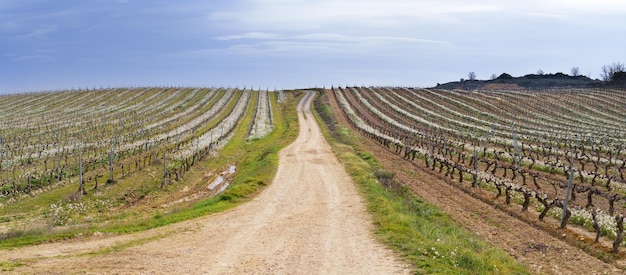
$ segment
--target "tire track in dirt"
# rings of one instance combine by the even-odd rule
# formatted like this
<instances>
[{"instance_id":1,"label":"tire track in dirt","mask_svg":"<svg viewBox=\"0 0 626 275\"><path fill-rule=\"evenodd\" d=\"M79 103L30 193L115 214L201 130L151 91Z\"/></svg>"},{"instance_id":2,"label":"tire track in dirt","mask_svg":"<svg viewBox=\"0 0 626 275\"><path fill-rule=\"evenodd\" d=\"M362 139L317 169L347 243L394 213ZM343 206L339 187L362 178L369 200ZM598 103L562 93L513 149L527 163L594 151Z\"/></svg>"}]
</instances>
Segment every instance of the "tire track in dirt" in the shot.
<instances>
[{"instance_id":1,"label":"tire track in dirt","mask_svg":"<svg viewBox=\"0 0 626 275\"><path fill-rule=\"evenodd\" d=\"M238 207L218 214L124 237L123 241L136 240L162 232L180 232L117 252L94 256L79 256L70 252L33 256L47 245L22 248L0 253L0 257L13 255L29 263L25 266L16 268L16 272L39 273L68 273L84 271L91 273L220 274L258 273L265 274L287 273L292 274L394 274L410 272L407 265L397 259L391 251L376 242L372 233L373 224L366 211L364 203L355 186L323 137L309 108L315 93L309 91L298 104L298 116L300 133L296 141L281 151L278 171L272 184L253 200ZM113 245L116 239L54 244L56 251L78 250L83 252Z\"/></svg>"}]
</instances>

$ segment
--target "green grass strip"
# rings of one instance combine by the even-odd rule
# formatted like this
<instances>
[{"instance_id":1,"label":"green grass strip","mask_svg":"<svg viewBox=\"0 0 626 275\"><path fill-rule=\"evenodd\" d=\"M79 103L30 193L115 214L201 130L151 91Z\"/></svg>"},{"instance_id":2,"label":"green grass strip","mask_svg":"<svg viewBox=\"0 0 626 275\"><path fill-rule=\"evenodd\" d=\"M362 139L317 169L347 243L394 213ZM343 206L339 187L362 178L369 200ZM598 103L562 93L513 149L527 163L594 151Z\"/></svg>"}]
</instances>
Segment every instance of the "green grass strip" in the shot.
<instances>
[{"instance_id":1,"label":"green grass strip","mask_svg":"<svg viewBox=\"0 0 626 275\"><path fill-rule=\"evenodd\" d=\"M530 274L527 267L517 262L503 251L490 245L452 220L450 217L433 206L416 197L406 188L394 181L392 173L384 169L369 152L361 150L358 145L360 137L337 123L333 113L325 100L323 91L321 97L316 98L316 116L324 134L363 196L367 199L367 206L376 226L375 233L381 241L406 258L413 266L418 274ZM387 181L392 187L386 188L380 182Z\"/></svg>"},{"instance_id":2,"label":"green grass strip","mask_svg":"<svg viewBox=\"0 0 626 275\"><path fill-rule=\"evenodd\" d=\"M130 233L162 226L207 215L229 209L249 200L268 184L272 181L278 168L278 152L296 139L298 132L296 107L298 99L303 93L295 92L293 99L281 104L272 103L272 109L275 115L273 132L262 139L246 140L247 131L253 117L254 107L250 106L242 121L238 124L233 138L222 150L219 157L209 159L192 168L185 180L193 181L194 172L198 175L205 169L222 169L228 165L235 163L237 167L237 171L231 185L222 194L187 205L181 205L172 212L143 215L132 212L122 214L123 217L133 216L122 221L111 220L107 225L78 228L57 232L44 228L40 230L17 232L8 238L0 241L0 249L5 249L73 238L79 234L87 234L95 232L118 233ZM158 190L158 184L150 184L154 190L149 190L160 195L167 195L167 190ZM46 198L41 204L49 203L50 199ZM119 182L115 187L122 186Z\"/></svg>"}]
</instances>

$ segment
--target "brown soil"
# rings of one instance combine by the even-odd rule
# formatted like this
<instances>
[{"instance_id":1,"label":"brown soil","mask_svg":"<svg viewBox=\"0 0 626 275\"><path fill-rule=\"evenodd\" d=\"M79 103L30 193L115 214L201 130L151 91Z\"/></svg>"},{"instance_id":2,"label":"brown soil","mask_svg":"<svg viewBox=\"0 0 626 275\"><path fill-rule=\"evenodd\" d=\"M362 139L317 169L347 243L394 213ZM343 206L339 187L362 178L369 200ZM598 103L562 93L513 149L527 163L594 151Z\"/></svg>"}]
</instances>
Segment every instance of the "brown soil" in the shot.
<instances>
[{"instance_id":1,"label":"brown soil","mask_svg":"<svg viewBox=\"0 0 626 275\"><path fill-rule=\"evenodd\" d=\"M502 249L521 262L527 265L534 273L549 274L621 274L625 272L613 265L604 262L538 228L554 228L555 224L547 222L536 222L536 227L519 219L509 216L510 211L502 211L464 192L450 184L450 180L424 167L417 161L409 162L389 149L363 136L361 146L373 154L385 168L396 173L397 180L409 186L415 195L436 206L449 215L460 224L493 245ZM346 127L350 127L339 107L336 99L331 91L327 91L332 109L339 122ZM529 215L526 220L536 220L536 214L526 213L519 216ZM484 192L477 189L478 193Z\"/></svg>"},{"instance_id":2,"label":"brown soil","mask_svg":"<svg viewBox=\"0 0 626 275\"><path fill-rule=\"evenodd\" d=\"M332 152L308 108L314 93L310 92L299 104L300 134L295 142L281 151L278 171L274 182L253 200L236 208L218 214L135 234L119 236L91 236L87 239L19 248L9 251L0 251L0 259L25 263L13 272L39 274L96 273L132 274L141 273L174 274L229 274L252 273L273 274L277 273L318 274L393 274L410 272L406 264L398 260L391 251L376 243L372 234L373 225L367 213L362 199L351 180ZM109 248L114 248L111 253L102 252Z\"/></svg>"}]
</instances>

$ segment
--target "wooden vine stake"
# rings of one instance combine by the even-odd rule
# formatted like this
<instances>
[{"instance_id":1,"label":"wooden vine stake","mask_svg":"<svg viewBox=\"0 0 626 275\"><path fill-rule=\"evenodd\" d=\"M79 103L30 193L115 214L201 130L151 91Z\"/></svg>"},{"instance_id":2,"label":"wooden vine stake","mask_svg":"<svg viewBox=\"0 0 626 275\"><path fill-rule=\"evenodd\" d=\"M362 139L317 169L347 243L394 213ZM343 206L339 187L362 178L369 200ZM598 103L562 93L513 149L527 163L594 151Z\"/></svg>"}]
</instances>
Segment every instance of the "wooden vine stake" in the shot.
<instances>
[{"instance_id":1,"label":"wooden vine stake","mask_svg":"<svg viewBox=\"0 0 626 275\"><path fill-rule=\"evenodd\" d=\"M79 152L79 189L78 191L80 195L86 195L87 193L85 189L83 177L83 167L82 152L83 151Z\"/></svg>"},{"instance_id":2,"label":"wooden vine stake","mask_svg":"<svg viewBox=\"0 0 626 275\"><path fill-rule=\"evenodd\" d=\"M624 220L624 216L620 214L615 218L616 220L616 227L617 231L616 234L616 238L613 244L613 252L618 254L619 248L623 240L623 234L624 226L623 222Z\"/></svg>"},{"instance_id":3,"label":"wooden vine stake","mask_svg":"<svg viewBox=\"0 0 626 275\"><path fill-rule=\"evenodd\" d=\"M164 186L166 181L167 173L166 156L166 150L164 150L163 153L164 173L162 182L160 188L162 189Z\"/></svg>"},{"instance_id":4,"label":"wooden vine stake","mask_svg":"<svg viewBox=\"0 0 626 275\"><path fill-rule=\"evenodd\" d=\"M514 129L514 125L511 126L512 135L514 143L515 154L517 166L517 171L519 171L521 167L521 158L520 149L519 149L517 137ZM516 172L515 170L514 173Z\"/></svg>"},{"instance_id":5,"label":"wooden vine stake","mask_svg":"<svg viewBox=\"0 0 626 275\"><path fill-rule=\"evenodd\" d=\"M110 173L108 183L113 183L113 161L114 155L113 150L110 150L109 155L109 171Z\"/></svg>"},{"instance_id":6,"label":"wooden vine stake","mask_svg":"<svg viewBox=\"0 0 626 275\"><path fill-rule=\"evenodd\" d=\"M472 187L476 187L478 184L478 155L476 145L477 142L475 140L474 145L474 162L473 160L474 167L474 175L473 180Z\"/></svg>"},{"instance_id":7,"label":"wooden vine stake","mask_svg":"<svg viewBox=\"0 0 626 275\"><path fill-rule=\"evenodd\" d=\"M3 170L2 169L3 153L4 138L0 138L0 172ZM0 174L0 178L1 176L1 172ZM7 179L8 181L8 176Z\"/></svg>"},{"instance_id":8,"label":"wooden vine stake","mask_svg":"<svg viewBox=\"0 0 626 275\"><path fill-rule=\"evenodd\" d=\"M573 161L573 155L574 154L570 153L570 166L569 170L570 170L567 188L566 194L563 205L563 209L562 214L560 227L562 228L560 229L565 229L567 223L571 212L568 209L568 201L571 193L573 177L574 176Z\"/></svg>"},{"instance_id":9,"label":"wooden vine stake","mask_svg":"<svg viewBox=\"0 0 626 275\"><path fill-rule=\"evenodd\" d=\"M57 181L60 182L61 178L61 170L60 166L61 156L60 147L60 143L57 137Z\"/></svg>"}]
</instances>

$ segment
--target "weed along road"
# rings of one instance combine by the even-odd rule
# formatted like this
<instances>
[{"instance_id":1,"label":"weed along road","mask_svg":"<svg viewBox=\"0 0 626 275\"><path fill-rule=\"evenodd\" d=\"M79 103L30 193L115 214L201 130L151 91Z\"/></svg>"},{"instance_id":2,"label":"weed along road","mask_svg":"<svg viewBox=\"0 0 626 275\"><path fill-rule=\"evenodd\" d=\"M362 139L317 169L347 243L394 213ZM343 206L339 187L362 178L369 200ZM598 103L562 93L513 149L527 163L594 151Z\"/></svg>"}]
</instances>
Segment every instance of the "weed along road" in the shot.
<instances>
[{"instance_id":1,"label":"weed along road","mask_svg":"<svg viewBox=\"0 0 626 275\"><path fill-rule=\"evenodd\" d=\"M82 271L100 273L223 274L255 273L272 274L395 274L410 273L408 267L389 250L376 242L372 233L373 224L366 211L364 202L348 175L331 150L309 109L315 92L308 92L298 104L298 117L300 132L296 141L281 151L278 170L274 181L253 200L236 208L217 214L120 238L101 239L93 241L65 243L57 244L54 251L67 251L72 249L81 253L58 253L61 257L54 257L52 252L14 271L41 273L69 273ZM100 251L107 241L109 246L129 243L128 247L94 255L91 251ZM28 247L11 252L18 253L36 248ZM157 238L151 238L159 234L166 234Z\"/></svg>"}]
</instances>

